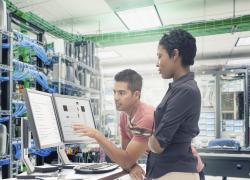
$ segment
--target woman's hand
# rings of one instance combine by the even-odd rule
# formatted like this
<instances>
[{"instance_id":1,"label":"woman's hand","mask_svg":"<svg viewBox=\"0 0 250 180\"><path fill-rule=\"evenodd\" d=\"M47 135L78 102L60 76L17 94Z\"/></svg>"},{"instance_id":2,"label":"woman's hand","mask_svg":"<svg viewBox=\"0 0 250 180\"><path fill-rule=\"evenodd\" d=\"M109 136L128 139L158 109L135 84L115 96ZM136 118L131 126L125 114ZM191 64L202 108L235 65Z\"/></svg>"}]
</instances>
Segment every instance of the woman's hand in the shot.
<instances>
[{"instance_id":1,"label":"woman's hand","mask_svg":"<svg viewBox=\"0 0 250 180\"><path fill-rule=\"evenodd\" d=\"M145 175L145 172L142 167L137 164L135 165L134 165L129 174L130 174L130 177L134 180L143 180Z\"/></svg>"},{"instance_id":2,"label":"woman's hand","mask_svg":"<svg viewBox=\"0 0 250 180\"><path fill-rule=\"evenodd\" d=\"M90 128L82 124L73 124L72 129L73 127L73 129L78 135L83 136L87 136L91 138L95 138L98 132L96 129Z\"/></svg>"}]
</instances>

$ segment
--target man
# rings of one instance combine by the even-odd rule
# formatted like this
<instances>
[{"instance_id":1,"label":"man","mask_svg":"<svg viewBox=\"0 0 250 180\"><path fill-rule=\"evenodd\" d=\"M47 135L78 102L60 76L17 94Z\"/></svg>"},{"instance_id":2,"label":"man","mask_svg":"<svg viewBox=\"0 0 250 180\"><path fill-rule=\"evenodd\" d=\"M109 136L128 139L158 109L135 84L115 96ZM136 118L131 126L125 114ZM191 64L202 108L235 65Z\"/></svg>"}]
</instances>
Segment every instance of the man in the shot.
<instances>
[{"instance_id":1,"label":"man","mask_svg":"<svg viewBox=\"0 0 250 180\"><path fill-rule=\"evenodd\" d=\"M95 139L100 145L112 161L116 163L125 170L129 172L131 177L139 180L143 179L145 174L144 171L136 162L143 154L147 153L148 149L148 137L152 134L154 115L155 108L140 101L141 92L142 86L142 77L136 71L129 69L125 69L115 75L114 94L114 98L117 111L121 111L119 124L120 128L121 140L122 149L116 147L112 142L105 138L103 134L95 129L90 128L85 126L81 124L77 124L73 125L74 130L79 134L83 136L88 136Z\"/></svg>"},{"instance_id":2,"label":"man","mask_svg":"<svg viewBox=\"0 0 250 180\"><path fill-rule=\"evenodd\" d=\"M121 111L120 118L120 123L121 141L122 149L116 147L112 142L105 138L105 136L95 129L92 129L80 124L73 125L74 130L79 134L83 136L88 136L95 139L100 145L104 150L111 160L118 164L121 167L129 172L134 166L134 170L129 174L135 179L142 179L144 171L140 168L136 168L136 162L148 149L148 137L151 133L154 118L153 116L155 108L140 101L142 85L142 77L135 70L127 69L120 72L115 75L114 94L114 98L117 111Z\"/></svg>"}]
</instances>

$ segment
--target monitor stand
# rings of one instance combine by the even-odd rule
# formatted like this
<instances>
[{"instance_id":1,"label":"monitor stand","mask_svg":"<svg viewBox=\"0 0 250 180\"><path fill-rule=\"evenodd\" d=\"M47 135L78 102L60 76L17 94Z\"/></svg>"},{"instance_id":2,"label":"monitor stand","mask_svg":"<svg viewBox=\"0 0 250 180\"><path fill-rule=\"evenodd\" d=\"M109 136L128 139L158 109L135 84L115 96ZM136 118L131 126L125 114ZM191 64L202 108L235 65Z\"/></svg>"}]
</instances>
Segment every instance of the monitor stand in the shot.
<instances>
[{"instance_id":1,"label":"monitor stand","mask_svg":"<svg viewBox=\"0 0 250 180\"><path fill-rule=\"evenodd\" d=\"M72 169L76 166L80 164L76 163L73 163L69 160L67 155L65 151L65 146L64 144L57 147L57 153L62 163L61 167L64 169Z\"/></svg>"},{"instance_id":2,"label":"monitor stand","mask_svg":"<svg viewBox=\"0 0 250 180\"><path fill-rule=\"evenodd\" d=\"M28 157L28 150L30 134L28 123L28 121L23 118L21 120L21 140L22 138L21 144L21 148L22 152L21 153L21 157L23 162L27 168L27 173L30 174L33 172L34 172L35 168Z\"/></svg>"},{"instance_id":3,"label":"monitor stand","mask_svg":"<svg viewBox=\"0 0 250 180\"><path fill-rule=\"evenodd\" d=\"M21 155L22 161L25 165L27 168L27 172L17 175L17 179L33 179L38 176L41 177L54 177L58 175L58 173L57 173L59 168L56 166L33 166L28 156L28 152L29 142L31 136L30 135L28 120L27 120L23 118L21 120L21 140L22 138L21 145L21 151L22 149Z\"/></svg>"}]
</instances>

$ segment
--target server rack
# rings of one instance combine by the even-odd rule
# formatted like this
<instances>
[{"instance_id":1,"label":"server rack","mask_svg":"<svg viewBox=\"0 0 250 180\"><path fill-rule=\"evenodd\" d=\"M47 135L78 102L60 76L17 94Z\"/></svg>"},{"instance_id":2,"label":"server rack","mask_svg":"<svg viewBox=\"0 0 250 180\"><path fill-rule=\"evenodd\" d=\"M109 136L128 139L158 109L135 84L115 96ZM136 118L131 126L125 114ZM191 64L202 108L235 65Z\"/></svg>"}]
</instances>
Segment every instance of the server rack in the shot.
<instances>
[{"instance_id":1,"label":"server rack","mask_svg":"<svg viewBox=\"0 0 250 180\"><path fill-rule=\"evenodd\" d=\"M7 150L7 157L5 163L3 163L2 170L2 178L6 178L12 176L11 168L12 170L12 143L11 145L12 139L12 125L11 121L12 109L12 103L11 105L12 97L12 90L13 86L12 77L12 43L13 42L12 35L9 30L10 30L10 17L8 13L7 18L7 32L4 32L4 30L0 30L0 66L2 66L5 71L1 71L0 76L4 76L9 78L9 81L5 81L1 82L1 94L0 92L1 98L0 104L1 106L1 115L9 116L9 120L5 122L1 122L6 125L7 129L7 143L8 141ZM7 37L6 38L4 42L9 45L9 48L2 48L3 42L3 36Z\"/></svg>"}]
</instances>

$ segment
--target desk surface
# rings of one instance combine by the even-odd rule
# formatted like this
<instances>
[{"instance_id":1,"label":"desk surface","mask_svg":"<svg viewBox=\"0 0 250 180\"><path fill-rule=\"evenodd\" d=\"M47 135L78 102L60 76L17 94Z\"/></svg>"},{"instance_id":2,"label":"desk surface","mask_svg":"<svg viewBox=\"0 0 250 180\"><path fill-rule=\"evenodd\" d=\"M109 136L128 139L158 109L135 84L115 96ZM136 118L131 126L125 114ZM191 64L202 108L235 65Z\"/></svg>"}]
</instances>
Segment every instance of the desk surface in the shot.
<instances>
[{"instance_id":1,"label":"desk surface","mask_svg":"<svg viewBox=\"0 0 250 180\"><path fill-rule=\"evenodd\" d=\"M64 169L60 174L60 178L65 179L80 179L95 180L100 179L102 180L115 179L122 176L126 175L126 173L120 168L119 168L115 170L107 173L97 174L76 174L74 170L70 169Z\"/></svg>"},{"instance_id":2,"label":"desk surface","mask_svg":"<svg viewBox=\"0 0 250 180\"><path fill-rule=\"evenodd\" d=\"M72 169L63 169L58 175L58 177L54 177L42 178L44 179L51 180L62 179L67 180L65 179L78 180L82 179L85 180L113 180L117 179L122 180L131 180L130 176L120 168L119 168L115 170L107 173L97 174L76 174L74 170ZM26 175L27 173L25 172L20 175ZM145 167L145 165L142 165L142 167ZM14 180L16 178L10 178Z\"/></svg>"},{"instance_id":3,"label":"desk surface","mask_svg":"<svg viewBox=\"0 0 250 180\"><path fill-rule=\"evenodd\" d=\"M229 157L229 158L231 157L234 158L232 157L237 158L250 158L250 154L236 154L222 153L212 153L214 152L208 153L204 153L202 152L198 154L202 157Z\"/></svg>"}]
</instances>

